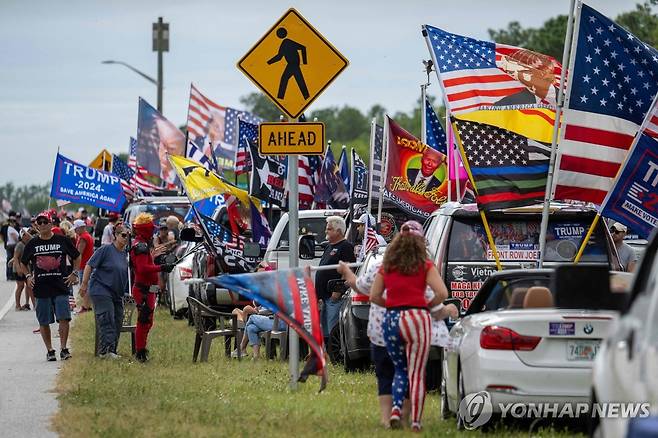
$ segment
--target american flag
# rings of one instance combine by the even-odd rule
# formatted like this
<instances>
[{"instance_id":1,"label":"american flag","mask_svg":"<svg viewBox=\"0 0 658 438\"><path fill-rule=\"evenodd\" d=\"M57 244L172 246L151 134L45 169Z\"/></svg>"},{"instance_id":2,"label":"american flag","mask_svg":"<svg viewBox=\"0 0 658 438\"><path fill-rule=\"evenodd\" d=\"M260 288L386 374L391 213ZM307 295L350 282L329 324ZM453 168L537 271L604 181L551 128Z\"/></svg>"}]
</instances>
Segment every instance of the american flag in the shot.
<instances>
[{"instance_id":1,"label":"american flag","mask_svg":"<svg viewBox=\"0 0 658 438\"><path fill-rule=\"evenodd\" d=\"M232 108L227 108L226 115L225 142L235 146L239 146L238 135L239 121L243 121L256 126L256 131L258 130L257 127L263 120L259 117L249 112L236 110ZM235 156L236 167L238 167L238 161L243 157L238 155L238 148L236 148L236 158ZM239 136L242 136L241 132ZM247 169L248 172L251 169ZM248 154L248 148L247 151L247 156Z\"/></svg>"},{"instance_id":2,"label":"american flag","mask_svg":"<svg viewBox=\"0 0 658 438\"><path fill-rule=\"evenodd\" d=\"M375 124L374 133L375 131L374 139L371 139L371 151L370 155L372 172L371 173L371 196L374 198L379 198L379 196L382 184L383 174L383 165L382 161L383 155L383 127L379 125Z\"/></svg>"},{"instance_id":3,"label":"american flag","mask_svg":"<svg viewBox=\"0 0 658 438\"><path fill-rule=\"evenodd\" d=\"M143 167L137 164L136 153L137 141L131 137L130 140L130 145L128 166L134 173L131 184L137 188L145 192L150 193L162 190L162 188L148 181L145 176L150 175Z\"/></svg>"},{"instance_id":4,"label":"american flag","mask_svg":"<svg viewBox=\"0 0 658 438\"><path fill-rule=\"evenodd\" d=\"M206 237L209 242L217 257L226 269L227 273L233 273L250 272L259 262L258 258L245 257L243 252L244 244L244 237L232 235L230 231L225 228L209 217L197 212L202 228L206 232Z\"/></svg>"},{"instance_id":5,"label":"american flag","mask_svg":"<svg viewBox=\"0 0 658 438\"><path fill-rule=\"evenodd\" d=\"M249 172L252 170L252 166L250 152L250 143L254 143L258 141L258 125L248 122L245 120L239 119L239 137L235 165L235 172L237 175Z\"/></svg>"},{"instance_id":6,"label":"american flag","mask_svg":"<svg viewBox=\"0 0 658 438\"><path fill-rule=\"evenodd\" d=\"M309 163L309 157L300 155L298 158L298 178L299 208L304 210L311 209L314 198L314 184L311 169Z\"/></svg>"},{"instance_id":7,"label":"american flag","mask_svg":"<svg viewBox=\"0 0 658 438\"><path fill-rule=\"evenodd\" d=\"M213 147L222 145L212 145L209 137L209 133L212 123L217 123L213 119L225 120L226 107L220 106L205 96L191 83L187 122L188 134L188 142L186 152L186 157L203 164L207 168L211 170L217 170L213 159L212 161Z\"/></svg>"},{"instance_id":8,"label":"american flag","mask_svg":"<svg viewBox=\"0 0 658 438\"><path fill-rule=\"evenodd\" d=\"M131 199L135 197L135 191L131 183L132 180L135 173L126 163L117 156L113 154L112 157L112 172L120 178L120 182L124 192L126 198Z\"/></svg>"},{"instance_id":9,"label":"american flag","mask_svg":"<svg viewBox=\"0 0 658 438\"><path fill-rule=\"evenodd\" d=\"M559 86L561 66L554 58L517 47L487 42L451 33L425 24L424 29L427 33L427 40L434 55L438 75L446 94L445 98L453 115L469 112L502 104L519 105L526 107L555 107L556 93L554 87ZM551 76L547 86L538 88L527 86L517 78L523 75L535 76L547 73ZM522 102L501 100L516 95L521 92L525 92L533 99ZM552 81L553 87L549 86Z\"/></svg>"},{"instance_id":10,"label":"american flag","mask_svg":"<svg viewBox=\"0 0 658 438\"><path fill-rule=\"evenodd\" d=\"M427 144L434 149L437 150L447 156L446 148L447 140L445 132L439 121L437 116L429 100L425 98L425 116L426 138Z\"/></svg>"},{"instance_id":11,"label":"american flag","mask_svg":"<svg viewBox=\"0 0 658 438\"><path fill-rule=\"evenodd\" d=\"M577 14L578 32L575 53L572 53L570 81L568 85L558 160L559 164L555 186L554 198L585 201L600 204L612 186L613 181L657 90L658 70L658 52L612 21L587 5L581 4ZM656 118L649 128L654 136L656 132Z\"/></svg>"}]
</instances>

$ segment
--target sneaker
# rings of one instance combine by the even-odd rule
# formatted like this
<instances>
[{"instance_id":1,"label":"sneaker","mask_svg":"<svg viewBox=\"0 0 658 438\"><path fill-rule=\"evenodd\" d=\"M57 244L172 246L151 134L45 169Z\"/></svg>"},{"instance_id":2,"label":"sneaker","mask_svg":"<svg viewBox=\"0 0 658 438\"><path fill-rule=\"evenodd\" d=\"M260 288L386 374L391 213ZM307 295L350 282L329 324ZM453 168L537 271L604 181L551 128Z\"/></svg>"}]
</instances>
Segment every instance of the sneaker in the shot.
<instances>
[{"instance_id":1,"label":"sneaker","mask_svg":"<svg viewBox=\"0 0 658 438\"><path fill-rule=\"evenodd\" d=\"M422 427L420 423L414 422L411 426L411 431L415 433L418 433L422 431Z\"/></svg>"},{"instance_id":2,"label":"sneaker","mask_svg":"<svg viewBox=\"0 0 658 438\"><path fill-rule=\"evenodd\" d=\"M47 352L47 361L56 361L56 354L55 350L51 350Z\"/></svg>"},{"instance_id":3,"label":"sneaker","mask_svg":"<svg viewBox=\"0 0 658 438\"><path fill-rule=\"evenodd\" d=\"M402 427L401 416L401 412L400 408L396 407L393 407L391 411L390 419L389 421L391 429L399 429Z\"/></svg>"},{"instance_id":4,"label":"sneaker","mask_svg":"<svg viewBox=\"0 0 658 438\"><path fill-rule=\"evenodd\" d=\"M238 350L236 349L234 349L231 354L231 358L238 358ZM241 355L241 357L246 357L250 354L247 352L242 352Z\"/></svg>"},{"instance_id":5,"label":"sneaker","mask_svg":"<svg viewBox=\"0 0 658 438\"><path fill-rule=\"evenodd\" d=\"M60 350L60 359L63 360L67 360L71 358L72 357L68 349L67 348Z\"/></svg>"},{"instance_id":6,"label":"sneaker","mask_svg":"<svg viewBox=\"0 0 658 438\"><path fill-rule=\"evenodd\" d=\"M121 358L121 356L113 352L107 352L109 353L99 354L99 357L100 359L117 360Z\"/></svg>"},{"instance_id":7,"label":"sneaker","mask_svg":"<svg viewBox=\"0 0 658 438\"><path fill-rule=\"evenodd\" d=\"M40 332L40 327L38 327L32 331L35 334L39 334Z\"/></svg>"},{"instance_id":8,"label":"sneaker","mask_svg":"<svg viewBox=\"0 0 658 438\"><path fill-rule=\"evenodd\" d=\"M21 309L27 311L31 310L31 308L29 304L26 304L22 306Z\"/></svg>"}]
</instances>

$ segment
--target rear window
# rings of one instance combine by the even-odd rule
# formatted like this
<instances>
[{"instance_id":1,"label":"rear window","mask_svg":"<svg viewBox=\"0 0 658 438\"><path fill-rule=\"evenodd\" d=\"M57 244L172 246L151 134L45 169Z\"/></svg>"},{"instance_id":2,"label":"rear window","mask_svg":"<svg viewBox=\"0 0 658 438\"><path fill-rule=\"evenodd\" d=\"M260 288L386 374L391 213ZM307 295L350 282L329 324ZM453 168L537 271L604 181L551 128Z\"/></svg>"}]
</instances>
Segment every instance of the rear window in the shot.
<instances>
[{"instance_id":1,"label":"rear window","mask_svg":"<svg viewBox=\"0 0 658 438\"><path fill-rule=\"evenodd\" d=\"M504 281L500 281L495 284L482 310L480 311L490 311L506 309L519 309L523 308L524 300L529 288L536 286L550 288L550 278L545 277L531 277L521 278Z\"/></svg>"},{"instance_id":2,"label":"rear window","mask_svg":"<svg viewBox=\"0 0 658 438\"><path fill-rule=\"evenodd\" d=\"M508 262L525 262L538 260L539 256L540 221L533 221L490 219L489 224L501 261ZM489 247L487 237L482 223L476 219L460 219L454 220L451 232L448 257L451 262L474 261L494 261L493 252ZM550 219L547 234L547 239L545 261L550 262L571 262L578 250L580 244L590 225L589 221L569 220L562 220L558 218ZM598 262L607 263L608 259L602 226L597 226L586 247L582 258L582 262Z\"/></svg>"},{"instance_id":3,"label":"rear window","mask_svg":"<svg viewBox=\"0 0 658 438\"><path fill-rule=\"evenodd\" d=\"M129 222L131 223L139 213L146 212L153 214L155 223L157 224L160 218L165 217L165 218L171 215L175 216L182 222L190 208L190 204L178 204L174 205L160 204L143 204L137 205L129 206L125 215Z\"/></svg>"},{"instance_id":4,"label":"rear window","mask_svg":"<svg viewBox=\"0 0 658 438\"><path fill-rule=\"evenodd\" d=\"M318 245L325 240L326 218L322 217L323 218L299 218L299 236L310 234L315 234L315 241ZM278 245L278 247L289 246L289 223L286 223L284 230L282 232Z\"/></svg>"}]
</instances>

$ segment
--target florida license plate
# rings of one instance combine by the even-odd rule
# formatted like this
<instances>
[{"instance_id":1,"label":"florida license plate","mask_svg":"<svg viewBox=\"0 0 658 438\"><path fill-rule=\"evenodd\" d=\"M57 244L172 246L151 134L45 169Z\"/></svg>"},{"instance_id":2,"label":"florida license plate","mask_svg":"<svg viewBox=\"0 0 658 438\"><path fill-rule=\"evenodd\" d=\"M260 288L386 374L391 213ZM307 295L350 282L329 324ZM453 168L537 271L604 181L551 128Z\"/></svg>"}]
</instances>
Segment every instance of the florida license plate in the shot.
<instances>
[{"instance_id":1,"label":"florida license plate","mask_svg":"<svg viewBox=\"0 0 658 438\"><path fill-rule=\"evenodd\" d=\"M567 359L570 361L591 361L595 358L600 346L600 340L574 340L572 341L568 341L567 346Z\"/></svg>"}]
</instances>

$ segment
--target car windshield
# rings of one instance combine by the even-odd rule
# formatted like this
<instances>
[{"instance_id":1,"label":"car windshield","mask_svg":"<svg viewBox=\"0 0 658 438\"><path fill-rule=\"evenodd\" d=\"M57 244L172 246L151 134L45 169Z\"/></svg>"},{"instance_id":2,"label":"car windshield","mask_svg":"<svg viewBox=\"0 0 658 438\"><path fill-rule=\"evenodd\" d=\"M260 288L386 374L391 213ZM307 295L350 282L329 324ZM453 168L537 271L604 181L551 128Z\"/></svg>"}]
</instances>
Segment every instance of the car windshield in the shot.
<instances>
[{"instance_id":1,"label":"car windshield","mask_svg":"<svg viewBox=\"0 0 658 438\"><path fill-rule=\"evenodd\" d=\"M539 291L536 293L552 293L549 288L550 284L550 278L543 276L538 276L534 277L526 277L497 281L490 290L489 296L479 310L474 308L469 309L469 313L475 313L476 311L491 311L509 309L520 309L524 308L524 301L528 292L531 287L536 287L546 289L546 291Z\"/></svg>"},{"instance_id":2,"label":"car windshield","mask_svg":"<svg viewBox=\"0 0 658 438\"><path fill-rule=\"evenodd\" d=\"M299 218L299 236L310 234L314 234L316 245L318 245L325 240L325 236L326 218L322 217L323 218L314 217L316 218ZM289 246L289 225L287 223L281 235L278 247Z\"/></svg>"},{"instance_id":3,"label":"car windshield","mask_svg":"<svg viewBox=\"0 0 658 438\"><path fill-rule=\"evenodd\" d=\"M136 207L135 214L131 213L131 220L139 214L137 213L146 212L153 214L155 223L158 223L159 219L163 217L167 217L171 215L175 216L182 222L190 208L189 204L178 204L174 205L170 204L144 204Z\"/></svg>"},{"instance_id":4,"label":"car windshield","mask_svg":"<svg viewBox=\"0 0 658 438\"><path fill-rule=\"evenodd\" d=\"M540 224L539 220L508 220L497 218L492 218L489 224L501 262L519 262L536 261L539 257L539 244ZM494 261L493 253L489 246L487 237L483 226L480 220L467 218L458 218L453 223L448 256L450 261ZM549 223L547 234L545 262L568 262L572 261L590 224L587 220L565 220L554 217ZM601 262L606 263L608 260L602 226L598 226L588 242L581 260L585 262Z\"/></svg>"}]
</instances>

